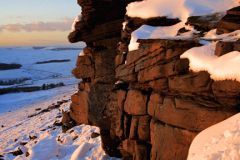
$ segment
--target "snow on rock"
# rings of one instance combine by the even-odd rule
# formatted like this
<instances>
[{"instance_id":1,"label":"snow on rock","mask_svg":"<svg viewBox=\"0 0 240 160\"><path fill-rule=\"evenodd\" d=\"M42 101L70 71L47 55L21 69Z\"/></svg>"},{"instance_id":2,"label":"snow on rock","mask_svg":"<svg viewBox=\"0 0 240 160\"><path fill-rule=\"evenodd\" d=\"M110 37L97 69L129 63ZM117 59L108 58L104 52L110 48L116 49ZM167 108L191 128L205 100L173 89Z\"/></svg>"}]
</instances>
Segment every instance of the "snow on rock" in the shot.
<instances>
[{"instance_id":1,"label":"snow on rock","mask_svg":"<svg viewBox=\"0 0 240 160\"><path fill-rule=\"evenodd\" d=\"M146 1L137 2L133 2L128 5L126 9L127 9L127 13L126 14L131 17L149 18L153 17L162 16L166 16L169 18L178 18L183 20L190 16L202 14L213 13L225 11L238 5L239 0L204 0L198 1L200 0L180 0L176 2L175 0L144 0Z\"/></svg>"},{"instance_id":2,"label":"snow on rock","mask_svg":"<svg viewBox=\"0 0 240 160\"><path fill-rule=\"evenodd\" d=\"M123 27L122 29L125 30L125 28L128 22L124 22L122 23Z\"/></svg>"},{"instance_id":3,"label":"snow on rock","mask_svg":"<svg viewBox=\"0 0 240 160\"><path fill-rule=\"evenodd\" d=\"M188 156L188 160L239 160L240 158L240 149L239 145L240 139L240 114L237 114L219 123L204 130L197 135L191 144Z\"/></svg>"},{"instance_id":4,"label":"snow on rock","mask_svg":"<svg viewBox=\"0 0 240 160\"><path fill-rule=\"evenodd\" d=\"M116 82L114 83L116 84L120 84L125 83L123 81L119 80Z\"/></svg>"},{"instance_id":5,"label":"snow on rock","mask_svg":"<svg viewBox=\"0 0 240 160\"><path fill-rule=\"evenodd\" d=\"M211 30L207 33L206 34L203 39L210 39L215 40L213 39L219 40L230 41L234 41L240 38L240 30L237 30L230 33L225 33L220 35L216 34L217 29L212 29L214 30Z\"/></svg>"},{"instance_id":6,"label":"snow on rock","mask_svg":"<svg viewBox=\"0 0 240 160\"><path fill-rule=\"evenodd\" d=\"M79 56L84 56L85 55L84 51L81 51L79 54Z\"/></svg>"},{"instance_id":7,"label":"snow on rock","mask_svg":"<svg viewBox=\"0 0 240 160\"><path fill-rule=\"evenodd\" d=\"M139 29L135 30L131 35L131 38L129 46L129 51L135 50L138 49L139 44L137 41L137 39L153 39L164 38L169 39L175 36L180 28L184 27L185 25L185 23L181 22L172 26L158 27L146 25L142 25ZM177 39L181 39L179 36ZM187 38L189 38L188 36Z\"/></svg>"},{"instance_id":8,"label":"snow on rock","mask_svg":"<svg viewBox=\"0 0 240 160\"><path fill-rule=\"evenodd\" d=\"M82 20L82 17L81 12L75 19L73 23L72 24L72 28L71 32L75 31L75 27L76 23Z\"/></svg>"},{"instance_id":9,"label":"snow on rock","mask_svg":"<svg viewBox=\"0 0 240 160\"><path fill-rule=\"evenodd\" d=\"M185 53L181 55L181 58L188 58L190 62L190 69L195 72L202 71L208 71L210 74L212 79L216 81L221 80L235 80L240 81L240 73L238 69L240 66L240 52L236 51L231 52L219 57L215 55L216 42L213 42L206 45L200 47L196 47L189 50L185 52Z\"/></svg>"},{"instance_id":10,"label":"snow on rock","mask_svg":"<svg viewBox=\"0 0 240 160\"><path fill-rule=\"evenodd\" d=\"M197 0L181 0L177 2L173 0L147 0L139 2L134 2L130 3L127 7L127 15L131 17L139 17L144 19L147 18L162 16L165 16L169 18L178 18L182 21L172 26L159 27L155 27L144 25L135 31L131 34L131 38L129 46L129 51L138 49L139 44L137 43L137 39L147 39L166 38L168 39L173 38L180 39L192 37L191 36L194 31L194 28L190 28L192 32L183 35L186 37L176 37L177 33L180 28L184 27L188 17L195 15L201 15L213 13L224 12L229 9L238 5L239 0L210 0L212 1L206 0L201 1Z\"/></svg>"}]
</instances>

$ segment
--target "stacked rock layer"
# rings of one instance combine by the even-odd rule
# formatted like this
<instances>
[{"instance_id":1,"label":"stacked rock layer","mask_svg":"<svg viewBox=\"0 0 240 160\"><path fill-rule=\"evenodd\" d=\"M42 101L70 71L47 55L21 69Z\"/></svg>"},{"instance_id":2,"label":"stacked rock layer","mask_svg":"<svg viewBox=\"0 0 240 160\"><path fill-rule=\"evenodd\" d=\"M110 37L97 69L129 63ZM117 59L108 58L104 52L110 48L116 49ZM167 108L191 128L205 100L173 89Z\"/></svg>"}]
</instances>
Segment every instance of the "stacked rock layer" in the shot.
<instances>
[{"instance_id":1,"label":"stacked rock layer","mask_svg":"<svg viewBox=\"0 0 240 160\"><path fill-rule=\"evenodd\" d=\"M160 159L163 160L173 159L180 160L185 160L188 154L188 150L192 141L197 134L208 127L224 120L239 112L240 100L240 83L235 81L215 81L211 79L209 73L205 71L195 73L189 70L189 59L180 59L180 55L190 48L200 46L198 40L174 40L158 39L138 40L140 46L138 50L132 51L128 51L128 46L132 32L143 24L167 26L178 23L179 19L169 19L162 17L145 20L137 18L125 17L128 22L123 30L122 23L124 22L125 8L127 4L132 2L127 0L77 0L82 8L82 20L76 24L76 30L69 35L69 42L85 41L87 45L84 49L85 56L78 56L76 66L72 71L76 78L83 79L79 84L79 91L72 96L72 103L70 109L70 116L79 124L83 123L93 125L100 127L103 148L108 155L126 159L145 160L149 159L154 160ZM226 53L230 50L239 50L240 46L237 42L219 42L216 51L216 55L220 56Z\"/></svg>"}]
</instances>

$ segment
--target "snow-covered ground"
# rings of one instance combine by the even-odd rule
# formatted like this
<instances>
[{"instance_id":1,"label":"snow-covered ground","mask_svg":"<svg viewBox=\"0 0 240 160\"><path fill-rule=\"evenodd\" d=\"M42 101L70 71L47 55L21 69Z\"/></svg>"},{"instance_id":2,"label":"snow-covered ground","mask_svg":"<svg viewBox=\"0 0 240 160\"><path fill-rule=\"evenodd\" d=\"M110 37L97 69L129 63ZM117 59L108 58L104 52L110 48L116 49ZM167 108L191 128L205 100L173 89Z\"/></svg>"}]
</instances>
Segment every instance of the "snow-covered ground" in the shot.
<instances>
[{"instance_id":1,"label":"snow-covered ground","mask_svg":"<svg viewBox=\"0 0 240 160\"><path fill-rule=\"evenodd\" d=\"M0 71L0 80L6 80L18 78L32 78L20 84L8 86L0 86L0 88L4 88L16 86L42 86L43 84L47 84L63 82L65 86L47 90L43 90L32 92L11 93L2 95L0 95L0 154L4 160L46 160L50 159L73 160L100 160L98 159L107 160L109 159L114 160L115 158L106 156L101 146L101 137L91 138L90 137L93 132L99 133L99 128L94 126L84 125L76 126L63 134L61 126L53 126L54 122L61 122L62 118L62 114L61 110L69 110L71 101L62 104L58 109L54 109L49 112L38 114L41 110L34 110L38 108L45 109L49 106L58 101L69 100L74 93L74 92L78 90L77 85L80 80L75 79L71 72L71 70L75 67L76 59L81 50L62 50L54 51L49 49L55 49L55 47L48 47L40 49L34 49L31 47L20 47L11 49L1 48L0 51L0 63L18 63L22 65L21 69ZM34 64L39 61L60 60L63 59L70 59L69 62ZM17 151L19 147L24 154L17 156L6 153ZM31 140L29 136L36 136L36 139ZM27 142L26 146L20 145L21 142ZM30 155L26 158L26 151ZM35 115L36 115L32 117L29 115Z\"/></svg>"},{"instance_id":2,"label":"snow-covered ground","mask_svg":"<svg viewBox=\"0 0 240 160\"><path fill-rule=\"evenodd\" d=\"M19 84L11 85L0 85L0 89L2 88L17 87L24 87L37 86L41 87L43 84L50 85L51 83L56 84L63 82L66 86L76 84L81 81L76 79L71 73L71 70L76 67L76 59L78 55L82 50L61 50L55 51L50 49L62 48L61 47L47 47L40 49L33 49L33 47L14 47L12 48L0 48L0 63L6 63L8 64L13 63L17 63L22 65L21 69L4 70L0 70L0 80L5 81L17 79L22 79L26 78L30 79ZM56 92L51 89L49 90L45 90L34 92L29 92L15 93L0 95L0 113L7 112L23 106L28 105L37 101L42 100ZM53 60L62 60L64 59L68 59L71 61L65 62L37 64L35 63L38 62ZM68 47L63 47L64 48Z\"/></svg>"},{"instance_id":3,"label":"snow-covered ground","mask_svg":"<svg viewBox=\"0 0 240 160\"><path fill-rule=\"evenodd\" d=\"M67 77L73 77L72 73L71 75L71 70L75 67L76 59L77 55L79 54L81 50L63 50L55 51L51 50L43 49L34 50L33 48L25 47L22 48L16 48L10 49L0 48L0 56L1 58L0 63L18 63L22 65L23 66L19 69L8 70L0 71L0 80L7 80L16 78L20 79L27 78L31 78L31 81L28 81L28 83L33 84L38 83L39 80L43 80L50 79L50 83L54 77L55 80L56 78ZM68 62L52 63L36 64L34 63L38 62L53 60L62 60L64 59L70 59L70 61ZM1 85L0 88L2 87Z\"/></svg>"},{"instance_id":4,"label":"snow-covered ground","mask_svg":"<svg viewBox=\"0 0 240 160\"><path fill-rule=\"evenodd\" d=\"M89 138L93 132L99 132L99 128L93 126L83 125L77 126L71 129L66 133L62 133L62 128L58 126L53 126L54 121L60 122L62 118L61 115L62 115L60 110L69 110L70 101L61 105L59 109L55 109L45 113L39 114L33 117L29 118L27 116L40 112L34 110L37 108L46 109L50 105L58 101L71 99L69 98L77 89L77 85L66 86L59 88L52 89L52 93L47 96L42 100L37 102L30 105L25 106L13 111L1 114L0 119L0 124L4 126L0 128L0 142L1 146L0 151L0 155L3 155L5 160L11 160L13 159L18 160L22 159L33 160L45 160L52 159L71 160L75 159L74 157L78 156L78 159L86 159L97 160L101 158L106 158L104 152L101 147L101 141L100 137L94 138ZM4 154L18 149L18 147L20 147L24 154L16 157L11 154ZM34 140L30 140L28 135L38 137ZM21 142L28 142L25 146L20 145ZM24 156L27 151L30 155L28 157Z\"/></svg>"}]
</instances>

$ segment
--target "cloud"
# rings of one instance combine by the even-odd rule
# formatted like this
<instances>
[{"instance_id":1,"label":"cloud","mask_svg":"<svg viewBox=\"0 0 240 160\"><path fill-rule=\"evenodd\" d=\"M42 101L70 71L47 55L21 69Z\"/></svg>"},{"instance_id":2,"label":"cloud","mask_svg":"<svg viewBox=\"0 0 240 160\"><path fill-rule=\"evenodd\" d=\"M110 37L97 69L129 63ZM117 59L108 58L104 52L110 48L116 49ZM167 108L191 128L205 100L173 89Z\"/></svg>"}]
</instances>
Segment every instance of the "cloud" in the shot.
<instances>
[{"instance_id":1,"label":"cloud","mask_svg":"<svg viewBox=\"0 0 240 160\"><path fill-rule=\"evenodd\" d=\"M11 16L8 18L24 18L21 16Z\"/></svg>"},{"instance_id":2,"label":"cloud","mask_svg":"<svg viewBox=\"0 0 240 160\"><path fill-rule=\"evenodd\" d=\"M36 31L40 32L43 31L71 31L71 27L74 20L75 19L70 19L68 18L64 20L66 21L52 22L41 22L43 21L36 22L25 24L19 24L21 23L13 24L1 25L0 28L0 32L4 30L8 30L14 32L18 32L22 30L29 32Z\"/></svg>"}]
</instances>

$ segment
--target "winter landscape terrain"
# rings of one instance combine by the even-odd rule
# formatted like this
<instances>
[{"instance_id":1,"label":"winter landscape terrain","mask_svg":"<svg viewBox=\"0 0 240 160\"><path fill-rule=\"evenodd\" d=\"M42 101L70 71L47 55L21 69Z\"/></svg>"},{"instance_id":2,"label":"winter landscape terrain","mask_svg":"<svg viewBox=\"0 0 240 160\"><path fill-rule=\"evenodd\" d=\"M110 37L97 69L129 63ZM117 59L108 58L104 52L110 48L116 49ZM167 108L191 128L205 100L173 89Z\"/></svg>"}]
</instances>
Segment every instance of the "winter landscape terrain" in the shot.
<instances>
[{"instance_id":1,"label":"winter landscape terrain","mask_svg":"<svg viewBox=\"0 0 240 160\"><path fill-rule=\"evenodd\" d=\"M5 63L9 64L16 63L23 65L20 69L2 70L0 72L0 81L6 82L13 79L30 79L24 81L19 84L7 85L1 85L0 89L16 87L30 87L35 86L42 87L43 84L48 85L62 82L65 86L60 86L56 88L49 89L30 92L10 93L0 95L0 111L1 115L0 122L0 142L1 146L0 151L0 159L30 159L34 160L53 159L77 159L76 157L83 159L89 159L110 158L105 156L104 152L101 147L101 142L100 137L94 138L89 138L93 132L99 133L99 128L86 125L77 126L73 128L66 133L62 133L62 127L54 125L54 122L58 123L61 122L62 116L62 110L69 110L71 96L77 89L77 84L80 80L75 79L71 72L71 71L75 66L77 56L82 50L78 48L50 47L35 48L31 47L15 47L13 48L1 48L0 51L1 63ZM49 112L45 112L38 114L40 111L45 109L53 104L57 104L57 101L63 101L63 102L58 109L54 109ZM70 59L66 62L57 62L38 64L35 62L40 62L54 60L62 60L65 59ZM19 149L23 152L22 155L17 156L10 153L11 152L18 151ZM26 158L26 152L30 155Z\"/></svg>"},{"instance_id":2,"label":"winter landscape terrain","mask_svg":"<svg viewBox=\"0 0 240 160\"><path fill-rule=\"evenodd\" d=\"M69 110L70 104L69 98L77 89L77 81L71 74L71 70L75 67L76 57L82 50L67 50L48 47L38 48L28 47L30 48L6 48L0 49L0 53L1 63L20 63L22 67L18 69L0 71L0 80L4 82L15 79L29 79L18 84L6 85L1 85L0 88L23 87L29 87L34 86L41 87L41 90L32 92L11 93L0 95L0 107L1 119L0 138L2 159L104 159L116 159L105 156L104 152L101 147L101 137L91 138L93 132L99 133L99 128L91 126L83 125L77 126L67 131L67 133L62 133L62 128L53 124L61 121L62 114L61 110ZM158 38L181 39L188 39L193 38L198 31L191 27L186 26L190 31L179 36L175 36L177 31L184 26L187 17L191 15L204 15L216 13L223 17L225 11L240 4L237 0L227 0L201 1L181 0L176 6L172 6L176 1L170 1L149 0L147 1L130 3L127 9L127 15L134 17L148 18L165 15L171 18L178 18L183 21L171 27L153 27L145 25L133 32L129 50L133 50L138 49L137 39ZM214 50L217 40L228 41L237 41L240 37L239 30L228 34L216 35L216 30L211 30L202 37L200 42L203 46L193 48L182 54L181 58L188 58L190 61L190 69L193 71L208 71L214 80L224 80L228 79L233 80L240 81L240 74L238 69L240 62L240 53L237 51L231 52L221 57L214 56ZM195 138L190 148L188 159L194 160L198 159L213 160L225 160L229 159L234 160L240 159L240 129L239 114L230 118L203 131ZM38 108L44 109L53 104L57 104L57 101L64 101L59 108L40 114ZM65 86L49 89L43 89L45 85L58 84L62 82ZM9 153L20 149L24 155L15 156ZM50 62L52 60L63 60L68 59L71 61L63 62ZM48 60L50 63L36 64L36 62L43 62ZM28 144L22 145L24 141ZM28 157L24 156L28 153Z\"/></svg>"}]
</instances>

